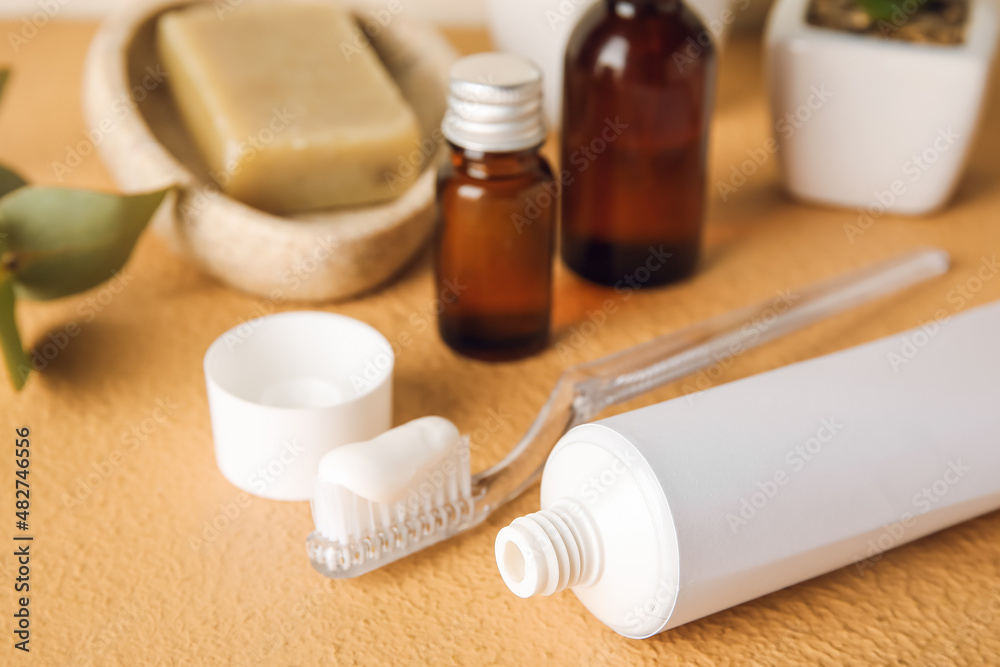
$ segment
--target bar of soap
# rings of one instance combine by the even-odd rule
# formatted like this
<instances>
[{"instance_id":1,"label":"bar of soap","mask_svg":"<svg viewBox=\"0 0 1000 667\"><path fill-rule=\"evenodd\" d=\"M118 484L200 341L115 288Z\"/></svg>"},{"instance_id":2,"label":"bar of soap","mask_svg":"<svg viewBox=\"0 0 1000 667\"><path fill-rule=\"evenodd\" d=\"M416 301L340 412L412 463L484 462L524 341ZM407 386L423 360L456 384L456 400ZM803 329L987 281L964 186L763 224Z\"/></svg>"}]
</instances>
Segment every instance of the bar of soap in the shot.
<instances>
[{"instance_id":1,"label":"bar of soap","mask_svg":"<svg viewBox=\"0 0 1000 667\"><path fill-rule=\"evenodd\" d=\"M228 195L265 211L283 213L369 204L397 197L418 178L417 169L399 169L400 158L412 152L420 140L419 121L371 46L342 50L343 43L355 46L356 24L348 11L330 3L297 2L241 4L220 16L214 3L193 5L164 15L158 22L158 48L177 106L213 178Z\"/></svg>"}]
</instances>

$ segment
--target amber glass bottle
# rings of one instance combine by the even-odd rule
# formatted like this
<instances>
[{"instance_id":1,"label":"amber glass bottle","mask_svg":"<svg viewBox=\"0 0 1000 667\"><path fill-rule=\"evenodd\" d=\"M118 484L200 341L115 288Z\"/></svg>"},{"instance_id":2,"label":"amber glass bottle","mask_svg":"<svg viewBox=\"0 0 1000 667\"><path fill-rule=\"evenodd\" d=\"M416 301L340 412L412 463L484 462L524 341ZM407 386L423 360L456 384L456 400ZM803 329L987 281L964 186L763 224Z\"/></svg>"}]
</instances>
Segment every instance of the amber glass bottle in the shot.
<instances>
[{"instance_id":1,"label":"amber glass bottle","mask_svg":"<svg viewBox=\"0 0 1000 667\"><path fill-rule=\"evenodd\" d=\"M662 285L689 275L697 264L704 215L707 135L714 89L715 55L709 34L697 16L677 0L603 0L584 16L569 40L565 63L563 110L562 168L573 176L563 189L562 205L561 252L564 262L580 276L610 286L632 281L644 285Z\"/></svg>"},{"instance_id":2,"label":"amber glass bottle","mask_svg":"<svg viewBox=\"0 0 1000 667\"><path fill-rule=\"evenodd\" d=\"M451 348L464 355L494 361L519 358L544 349L547 342L550 322L555 225L558 193L550 168L538 151L546 136L541 107L541 71L529 61L505 54L480 54L458 61L451 71L449 112L442 127L452 149L450 162L440 171L438 181L439 232L437 240L436 279L440 300L438 324L441 337Z\"/></svg>"}]
</instances>

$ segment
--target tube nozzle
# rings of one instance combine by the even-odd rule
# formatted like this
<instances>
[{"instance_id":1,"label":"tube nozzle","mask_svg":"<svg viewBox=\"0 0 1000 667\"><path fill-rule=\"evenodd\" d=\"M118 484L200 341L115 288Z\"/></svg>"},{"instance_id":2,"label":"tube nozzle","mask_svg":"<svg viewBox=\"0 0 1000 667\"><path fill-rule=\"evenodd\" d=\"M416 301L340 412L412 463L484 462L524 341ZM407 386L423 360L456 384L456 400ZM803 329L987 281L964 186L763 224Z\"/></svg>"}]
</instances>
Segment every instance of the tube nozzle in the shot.
<instances>
[{"instance_id":1,"label":"tube nozzle","mask_svg":"<svg viewBox=\"0 0 1000 667\"><path fill-rule=\"evenodd\" d=\"M513 593L523 598L539 595L550 595L572 586L593 584L600 570L601 548L593 523L582 506L574 501L560 500L553 507L518 518L498 533L495 548L497 564L503 580Z\"/></svg>"}]
</instances>

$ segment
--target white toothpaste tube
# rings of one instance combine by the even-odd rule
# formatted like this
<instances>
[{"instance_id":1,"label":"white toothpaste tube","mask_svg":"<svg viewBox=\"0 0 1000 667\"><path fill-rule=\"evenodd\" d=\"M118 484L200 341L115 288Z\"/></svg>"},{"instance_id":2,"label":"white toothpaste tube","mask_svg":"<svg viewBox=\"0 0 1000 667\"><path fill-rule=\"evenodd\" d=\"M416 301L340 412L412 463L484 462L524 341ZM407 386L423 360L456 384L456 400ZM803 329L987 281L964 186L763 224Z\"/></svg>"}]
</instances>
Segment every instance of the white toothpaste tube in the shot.
<instances>
[{"instance_id":1,"label":"white toothpaste tube","mask_svg":"<svg viewBox=\"0 0 1000 667\"><path fill-rule=\"evenodd\" d=\"M500 572L510 589L523 598L569 589L603 622L626 637L644 638L850 564L860 576L875 568L884 551L1000 507L1000 304L993 304L865 345L575 428L560 440L547 461L542 480L540 512L517 519L497 536L496 555Z\"/></svg>"}]
</instances>

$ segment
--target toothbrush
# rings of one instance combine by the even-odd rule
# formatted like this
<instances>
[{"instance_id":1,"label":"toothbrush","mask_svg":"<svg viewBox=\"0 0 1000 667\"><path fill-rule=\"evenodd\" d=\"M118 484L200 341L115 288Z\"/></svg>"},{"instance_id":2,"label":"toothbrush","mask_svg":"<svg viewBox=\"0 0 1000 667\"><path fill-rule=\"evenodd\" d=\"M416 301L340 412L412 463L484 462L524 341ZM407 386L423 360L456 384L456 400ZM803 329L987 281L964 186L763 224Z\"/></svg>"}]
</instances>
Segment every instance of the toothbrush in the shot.
<instances>
[{"instance_id":1,"label":"toothbrush","mask_svg":"<svg viewBox=\"0 0 1000 667\"><path fill-rule=\"evenodd\" d=\"M794 293L797 299L779 314L770 300L729 312L616 353L565 369L529 431L501 462L473 476L470 471L469 442L450 421L439 417L423 417L386 432L371 441L342 446L329 452L321 462L312 501L316 530L307 538L307 553L314 568L329 578L348 578L362 575L480 524L498 507L521 494L539 479L545 460L558 439L571 428L592 420L603 410L688 375L737 350L745 351L831 316L923 282L948 271L949 257L944 250L930 248L914 250L813 284Z\"/></svg>"}]
</instances>

